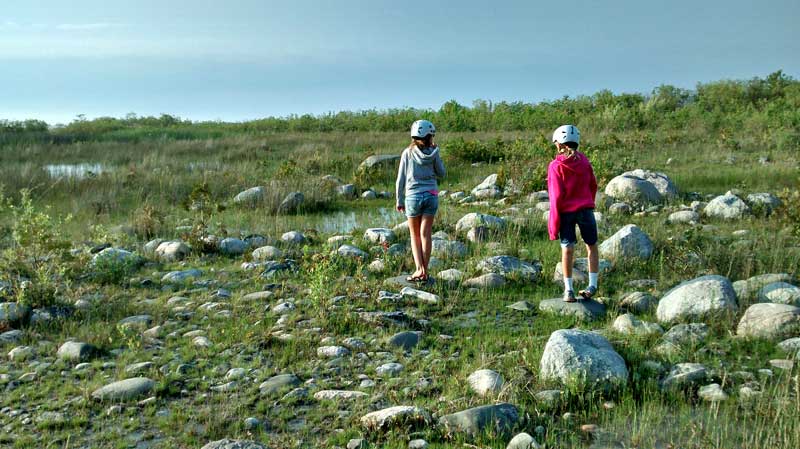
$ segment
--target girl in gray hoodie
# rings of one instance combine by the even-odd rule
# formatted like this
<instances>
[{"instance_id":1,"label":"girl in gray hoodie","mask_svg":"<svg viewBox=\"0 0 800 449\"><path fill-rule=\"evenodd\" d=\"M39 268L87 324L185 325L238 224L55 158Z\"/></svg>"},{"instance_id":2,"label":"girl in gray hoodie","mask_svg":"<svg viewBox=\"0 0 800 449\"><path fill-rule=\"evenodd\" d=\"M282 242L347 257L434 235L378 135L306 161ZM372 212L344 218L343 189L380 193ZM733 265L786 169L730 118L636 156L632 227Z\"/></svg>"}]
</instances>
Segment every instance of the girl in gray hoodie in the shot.
<instances>
[{"instance_id":1,"label":"girl in gray hoodie","mask_svg":"<svg viewBox=\"0 0 800 449\"><path fill-rule=\"evenodd\" d=\"M426 120L417 120L412 126L411 131L412 143L402 152L396 183L396 207L399 212L404 212L408 219L411 243L416 271L406 279L413 282L426 282L428 278L428 268L432 247L431 233L435 215L438 209L438 180L445 176L445 168L437 146L433 142L435 128L432 123Z\"/></svg>"}]
</instances>

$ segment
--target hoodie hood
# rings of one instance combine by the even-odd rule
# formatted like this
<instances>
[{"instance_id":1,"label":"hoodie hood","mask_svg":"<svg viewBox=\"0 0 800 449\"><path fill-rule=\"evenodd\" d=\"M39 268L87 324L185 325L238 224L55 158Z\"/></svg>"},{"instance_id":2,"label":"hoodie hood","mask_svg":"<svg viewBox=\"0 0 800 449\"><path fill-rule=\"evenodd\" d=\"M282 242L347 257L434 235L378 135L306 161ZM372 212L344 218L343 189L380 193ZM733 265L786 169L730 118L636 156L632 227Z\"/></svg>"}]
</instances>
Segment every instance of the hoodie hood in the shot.
<instances>
[{"instance_id":1,"label":"hoodie hood","mask_svg":"<svg viewBox=\"0 0 800 449\"><path fill-rule=\"evenodd\" d=\"M437 157L439 152L439 147L429 147L422 150L416 146L412 146L410 150L411 156L416 164L423 165L429 165L433 164Z\"/></svg>"},{"instance_id":2,"label":"hoodie hood","mask_svg":"<svg viewBox=\"0 0 800 449\"><path fill-rule=\"evenodd\" d=\"M574 155L568 157L564 155L560 154L554 159L559 168L567 175L578 173L584 173L591 165L587 157L582 152L575 151Z\"/></svg>"}]
</instances>

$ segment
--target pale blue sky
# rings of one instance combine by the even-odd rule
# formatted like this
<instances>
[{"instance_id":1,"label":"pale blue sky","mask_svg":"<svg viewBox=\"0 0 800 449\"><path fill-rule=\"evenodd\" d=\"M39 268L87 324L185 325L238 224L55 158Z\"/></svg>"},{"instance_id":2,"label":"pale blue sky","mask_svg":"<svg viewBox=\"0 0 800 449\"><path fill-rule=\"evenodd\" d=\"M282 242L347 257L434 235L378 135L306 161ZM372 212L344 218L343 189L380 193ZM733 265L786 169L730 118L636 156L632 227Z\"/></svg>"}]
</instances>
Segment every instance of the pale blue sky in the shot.
<instances>
[{"instance_id":1,"label":"pale blue sky","mask_svg":"<svg viewBox=\"0 0 800 449\"><path fill-rule=\"evenodd\" d=\"M566 2L516 1L439 1L341 0L337 1L207 0L70 0L3 0L0 10L0 119L40 118L52 123L69 121L78 114L122 116L131 111L143 116L167 113L195 120L244 120L268 116L410 106L437 108L450 98L469 105L475 99L535 102L610 89L615 92L648 92L661 83L693 88L697 82L764 76L779 69L796 78L800 76L800 4L797 0L591 1Z\"/></svg>"}]
</instances>

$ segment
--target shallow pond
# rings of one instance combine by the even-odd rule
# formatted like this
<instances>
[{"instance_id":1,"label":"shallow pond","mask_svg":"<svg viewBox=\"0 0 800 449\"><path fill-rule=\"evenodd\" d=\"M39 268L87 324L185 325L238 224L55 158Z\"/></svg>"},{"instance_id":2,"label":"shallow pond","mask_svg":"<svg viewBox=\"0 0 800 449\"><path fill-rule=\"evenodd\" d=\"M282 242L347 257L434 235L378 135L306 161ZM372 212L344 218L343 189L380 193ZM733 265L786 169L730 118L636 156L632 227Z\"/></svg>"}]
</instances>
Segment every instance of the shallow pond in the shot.
<instances>
[{"instance_id":1,"label":"shallow pond","mask_svg":"<svg viewBox=\"0 0 800 449\"><path fill-rule=\"evenodd\" d=\"M362 229L376 227L392 227L404 220L404 216L393 209L382 207L370 210L348 211L340 211L317 217L311 218L307 220L308 226L326 234L341 233L348 233L355 229Z\"/></svg>"},{"instance_id":2,"label":"shallow pond","mask_svg":"<svg viewBox=\"0 0 800 449\"><path fill-rule=\"evenodd\" d=\"M98 163L80 163L78 164L53 164L45 165L43 168L51 178L70 178L81 179L98 175L109 170L107 167Z\"/></svg>"}]
</instances>

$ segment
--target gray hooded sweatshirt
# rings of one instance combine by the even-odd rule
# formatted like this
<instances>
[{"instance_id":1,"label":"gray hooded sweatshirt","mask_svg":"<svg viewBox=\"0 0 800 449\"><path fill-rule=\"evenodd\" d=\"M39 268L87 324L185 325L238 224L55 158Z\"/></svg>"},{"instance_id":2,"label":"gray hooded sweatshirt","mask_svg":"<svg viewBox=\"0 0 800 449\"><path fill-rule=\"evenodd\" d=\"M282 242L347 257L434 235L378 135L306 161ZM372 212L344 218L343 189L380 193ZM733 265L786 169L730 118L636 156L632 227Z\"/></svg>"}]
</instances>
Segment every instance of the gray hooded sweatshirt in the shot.
<instances>
[{"instance_id":1,"label":"gray hooded sweatshirt","mask_svg":"<svg viewBox=\"0 0 800 449\"><path fill-rule=\"evenodd\" d=\"M438 191L437 179L445 177L445 168L437 147L429 147L422 150L413 145L404 150L401 157L396 184L396 190L397 206L404 206L406 196L429 191Z\"/></svg>"}]
</instances>

